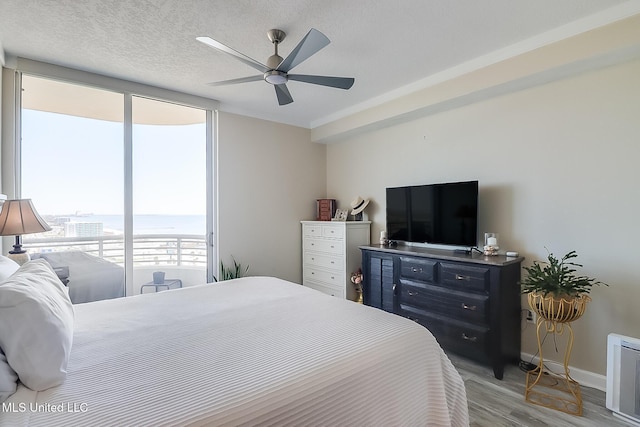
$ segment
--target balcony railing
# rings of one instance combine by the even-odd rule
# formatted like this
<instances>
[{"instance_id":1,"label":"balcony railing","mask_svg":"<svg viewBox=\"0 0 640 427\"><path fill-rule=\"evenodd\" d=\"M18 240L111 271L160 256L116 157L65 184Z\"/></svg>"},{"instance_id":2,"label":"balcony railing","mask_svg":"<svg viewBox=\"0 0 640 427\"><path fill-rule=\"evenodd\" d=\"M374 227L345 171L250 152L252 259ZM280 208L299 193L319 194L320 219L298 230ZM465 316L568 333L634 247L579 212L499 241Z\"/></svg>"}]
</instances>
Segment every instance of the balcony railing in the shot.
<instances>
[{"instance_id":1,"label":"balcony railing","mask_svg":"<svg viewBox=\"0 0 640 427\"><path fill-rule=\"evenodd\" d=\"M148 235L133 235L133 266L167 265L184 266L206 266L207 260L207 248L204 236L196 235L172 235L162 234ZM124 236L97 236L95 237L60 237L52 238L24 239L25 248L31 253L69 251L73 250L82 251L124 266Z\"/></svg>"}]
</instances>

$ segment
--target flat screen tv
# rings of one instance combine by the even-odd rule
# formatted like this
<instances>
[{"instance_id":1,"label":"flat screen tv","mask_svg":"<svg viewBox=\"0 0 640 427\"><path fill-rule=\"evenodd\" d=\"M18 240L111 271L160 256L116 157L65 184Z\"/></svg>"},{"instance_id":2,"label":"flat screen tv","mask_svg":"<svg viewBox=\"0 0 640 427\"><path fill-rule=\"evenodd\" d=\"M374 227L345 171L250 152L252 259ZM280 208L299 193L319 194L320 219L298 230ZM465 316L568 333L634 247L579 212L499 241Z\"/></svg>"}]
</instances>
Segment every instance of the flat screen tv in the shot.
<instances>
[{"instance_id":1,"label":"flat screen tv","mask_svg":"<svg viewBox=\"0 0 640 427\"><path fill-rule=\"evenodd\" d=\"M423 185L386 188L386 223L389 241L397 241L475 247L477 243L477 217L478 195L478 181L457 182Z\"/></svg>"}]
</instances>

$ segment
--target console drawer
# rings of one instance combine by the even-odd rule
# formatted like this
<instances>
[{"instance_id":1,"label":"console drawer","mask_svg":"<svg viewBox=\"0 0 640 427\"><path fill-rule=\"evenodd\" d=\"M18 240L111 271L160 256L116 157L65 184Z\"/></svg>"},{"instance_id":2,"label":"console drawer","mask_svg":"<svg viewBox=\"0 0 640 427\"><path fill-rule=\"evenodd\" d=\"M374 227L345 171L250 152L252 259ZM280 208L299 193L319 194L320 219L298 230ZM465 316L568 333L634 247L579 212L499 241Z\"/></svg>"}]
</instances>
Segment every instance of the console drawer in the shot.
<instances>
[{"instance_id":1,"label":"console drawer","mask_svg":"<svg viewBox=\"0 0 640 427\"><path fill-rule=\"evenodd\" d=\"M400 276L403 278L408 278L428 282L432 282L436 280L437 262L426 259L404 257L400 257Z\"/></svg>"},{"instance_id":2,"label":"console drawer","mask_svg":"<svg viewBox=\"0 0 640 427\"><path fill-rule=\"evenodd\" d=\"M451 318L483 324L488 324L489 303L488 296L470 293L466 293L427 285L427 286L401 281L401 289L399 295L399 303L401 307L406 306L410 306L416 309L428 312L438 313Z\"/></svg>"},{"instance_id":3,"label":"console drawer","mask_svg":"<svg viewBox=\"0 0 640 427\"><path fill-rule=\"evenodd\" d=\"M490 283L490 269L487 267L479 267L467 265L440 262L442 285L455 289L459 289L479 291L488 291Z\"/></svg>"},{"instance_id":4,"label":"console drawer","mask_svg":"<svg viewBox=\"0 0 640 427\"><path fill-rule=\"evenodd\" d=\"M432 315L426 316L402 309L402 315L415 321L426 327L431 332L442 347L452 351L486 363L489 359L490 329L485 327L454 321L450 319Z\"/></svg>"}]
</instances>

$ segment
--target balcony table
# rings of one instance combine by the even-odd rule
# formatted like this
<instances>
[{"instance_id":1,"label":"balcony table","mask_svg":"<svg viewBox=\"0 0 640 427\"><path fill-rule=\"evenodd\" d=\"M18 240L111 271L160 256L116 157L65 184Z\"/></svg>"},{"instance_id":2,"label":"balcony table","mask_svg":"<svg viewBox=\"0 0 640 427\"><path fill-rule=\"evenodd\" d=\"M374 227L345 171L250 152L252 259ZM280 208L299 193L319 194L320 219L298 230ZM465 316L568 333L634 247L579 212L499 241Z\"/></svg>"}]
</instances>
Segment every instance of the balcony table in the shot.
<instances>
[{"instance_id":1,"label":"balcony table","mask_svg":"<svg viewBox=\"0 0 640 427\"><path fill-rule=\"evenodd\" d=\"M158 292L158 287L167 287L163 290L169 290L172 286L176 286L176 288L182 288L182 279L165 279L164 283L154 283L153 281L146 283L140 287L140 291L141 295L143 292L145 287L155 287L155 292Z\"/></svg>"}]
</instances>

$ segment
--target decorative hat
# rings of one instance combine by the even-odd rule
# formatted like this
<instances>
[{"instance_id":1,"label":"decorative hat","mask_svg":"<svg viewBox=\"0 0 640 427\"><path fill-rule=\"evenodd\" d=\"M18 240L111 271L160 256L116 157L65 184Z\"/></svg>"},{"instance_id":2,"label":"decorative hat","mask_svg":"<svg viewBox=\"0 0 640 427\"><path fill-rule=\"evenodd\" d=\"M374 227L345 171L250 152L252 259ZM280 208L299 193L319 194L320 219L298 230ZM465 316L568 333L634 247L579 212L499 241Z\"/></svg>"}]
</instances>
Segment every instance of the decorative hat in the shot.
<instances>
[{"instance_id":1,"label":"decorative hat","mask_svg":"<svg viewBox=\"0 0 640 427\"><path fill-rule=\"evenodd\" d=\"M351 209L352 207L351 215L356 215L361 212L366 208L369 203L369 199L363 199L362 197L358 196L356 199L351 202Z\"/></svg>"}]
</instances>

